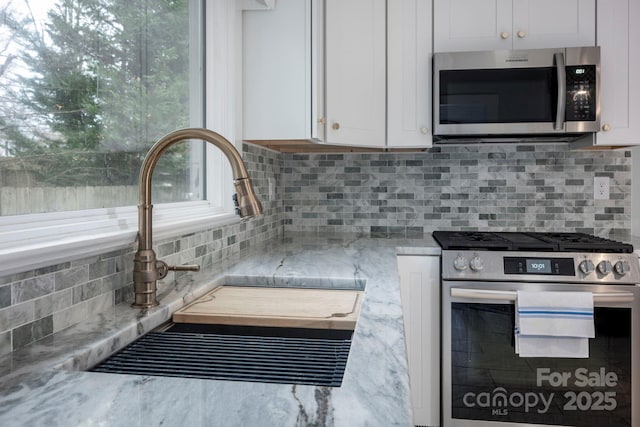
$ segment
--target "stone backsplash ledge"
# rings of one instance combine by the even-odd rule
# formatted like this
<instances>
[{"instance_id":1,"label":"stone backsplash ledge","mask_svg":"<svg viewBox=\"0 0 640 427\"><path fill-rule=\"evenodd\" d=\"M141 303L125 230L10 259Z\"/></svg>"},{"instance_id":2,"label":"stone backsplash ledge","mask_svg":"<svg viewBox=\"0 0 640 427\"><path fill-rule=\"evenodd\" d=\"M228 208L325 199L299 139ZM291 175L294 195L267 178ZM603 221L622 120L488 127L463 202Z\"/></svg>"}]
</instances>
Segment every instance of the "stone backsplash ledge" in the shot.
<instances>
[{"instance_id":1,"label":"stone backsplash ledge","mask_svg":"<svg viewBox=\"0 0 640 427\"><path fill-rule=\"evenodd\" d=\"M416 153L336 154L284 154L282 178L285 230L290 231L385 233L404 235L419 235L440 229L506 231L579 231L606 237L626 238L630 236L631 222L631 152L624 150L598 151L570 151L566 143L537 144L447 145ZM594 200L594 179L598 176L610 177L610 200Z\"/></svg>"}]
</instances>

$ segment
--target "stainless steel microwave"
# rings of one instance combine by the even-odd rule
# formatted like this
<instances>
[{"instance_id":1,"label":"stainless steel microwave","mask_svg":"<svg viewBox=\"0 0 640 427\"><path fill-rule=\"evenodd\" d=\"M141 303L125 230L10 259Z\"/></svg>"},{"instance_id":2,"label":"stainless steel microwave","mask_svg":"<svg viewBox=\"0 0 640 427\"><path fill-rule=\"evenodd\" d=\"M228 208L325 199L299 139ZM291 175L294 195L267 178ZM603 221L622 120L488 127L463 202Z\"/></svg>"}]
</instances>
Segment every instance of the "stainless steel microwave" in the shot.
<instances>
[{"instance_id":1,"label":"stainless steel microwave","mask_svg":"<svg viewBox=\"0 0 640 427\"><path fill-rule=\"evenodd\" d=\"M441 142L481 142L513 140L538 140L571 141L587 133L598 132L600 125L600 47L576 47L550 49L438 53L434 54L434 78L433 82L434 104L434 140Z\"/></svg>"}]
</instances>

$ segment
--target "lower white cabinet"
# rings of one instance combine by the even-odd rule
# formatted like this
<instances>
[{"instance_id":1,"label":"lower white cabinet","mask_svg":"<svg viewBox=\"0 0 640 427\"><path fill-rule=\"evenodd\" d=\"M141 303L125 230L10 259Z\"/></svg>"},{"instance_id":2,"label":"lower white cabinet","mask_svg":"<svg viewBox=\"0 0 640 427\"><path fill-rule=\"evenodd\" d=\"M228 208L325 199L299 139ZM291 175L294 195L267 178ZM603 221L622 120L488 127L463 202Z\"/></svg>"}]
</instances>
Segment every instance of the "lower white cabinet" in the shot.
<instances>
[{"instance_id":1,"label":"lower white cabinet","mask_svg":"<svg viewBox=\"0 0 640 427\"><path fill-rule=\"evenodd\" d=\"M414 425L427 426L440 426L440 257L427 255L397 255L406 344L408 356L411 396L414 420Z\"/></svg>"}]
</instances>

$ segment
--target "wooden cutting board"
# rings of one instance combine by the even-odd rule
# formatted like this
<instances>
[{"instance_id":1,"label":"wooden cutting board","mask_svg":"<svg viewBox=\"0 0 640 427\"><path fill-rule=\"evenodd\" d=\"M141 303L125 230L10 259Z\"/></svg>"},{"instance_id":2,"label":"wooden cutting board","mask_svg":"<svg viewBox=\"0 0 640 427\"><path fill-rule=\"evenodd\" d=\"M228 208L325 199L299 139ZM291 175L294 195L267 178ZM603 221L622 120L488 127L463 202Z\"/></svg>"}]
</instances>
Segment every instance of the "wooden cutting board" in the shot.
<instances>
[{"instance_id":1,"label":"wooden cutting board","mask_svg":"<svg viewBox=\"0 0 640 427\"><path fill-rule=\"evenodd\" d=\"M175 323L195 323L252 326L289 327L353 330L357 320L363 295L363 291L347 290L290 288L220 286L172 314Z\"/></svg>"}]
</instances>

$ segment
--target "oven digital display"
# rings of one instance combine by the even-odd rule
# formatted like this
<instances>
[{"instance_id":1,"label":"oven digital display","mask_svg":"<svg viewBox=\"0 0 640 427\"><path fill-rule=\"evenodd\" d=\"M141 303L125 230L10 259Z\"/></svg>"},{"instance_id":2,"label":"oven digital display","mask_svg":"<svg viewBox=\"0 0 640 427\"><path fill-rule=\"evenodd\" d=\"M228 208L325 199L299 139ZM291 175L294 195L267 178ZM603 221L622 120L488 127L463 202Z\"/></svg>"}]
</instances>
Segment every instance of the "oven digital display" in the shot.
<instances>
[{"instance_id":1,"label":"oven digital display","mask_svg":"<svg viewBox=\"0 0 640 427\"><path fill-rule=\"evenodd\" d=\"M551 259L526 259L525 271L528 273L537 273L550 274L552 273L551 266Z\"/></svg>"},{"instance_id":2,"label":"oven digital display","mask_svg":"<svg viewBox=\"0 0 640 427\"><path fill-rule=\"evenodd\" d=\"M575 271L574 262L573 258L549 258L517 257L504 257L504 273L509 274L549 275L570 276L575 276Z\"/></svg>"}]
</instances>

